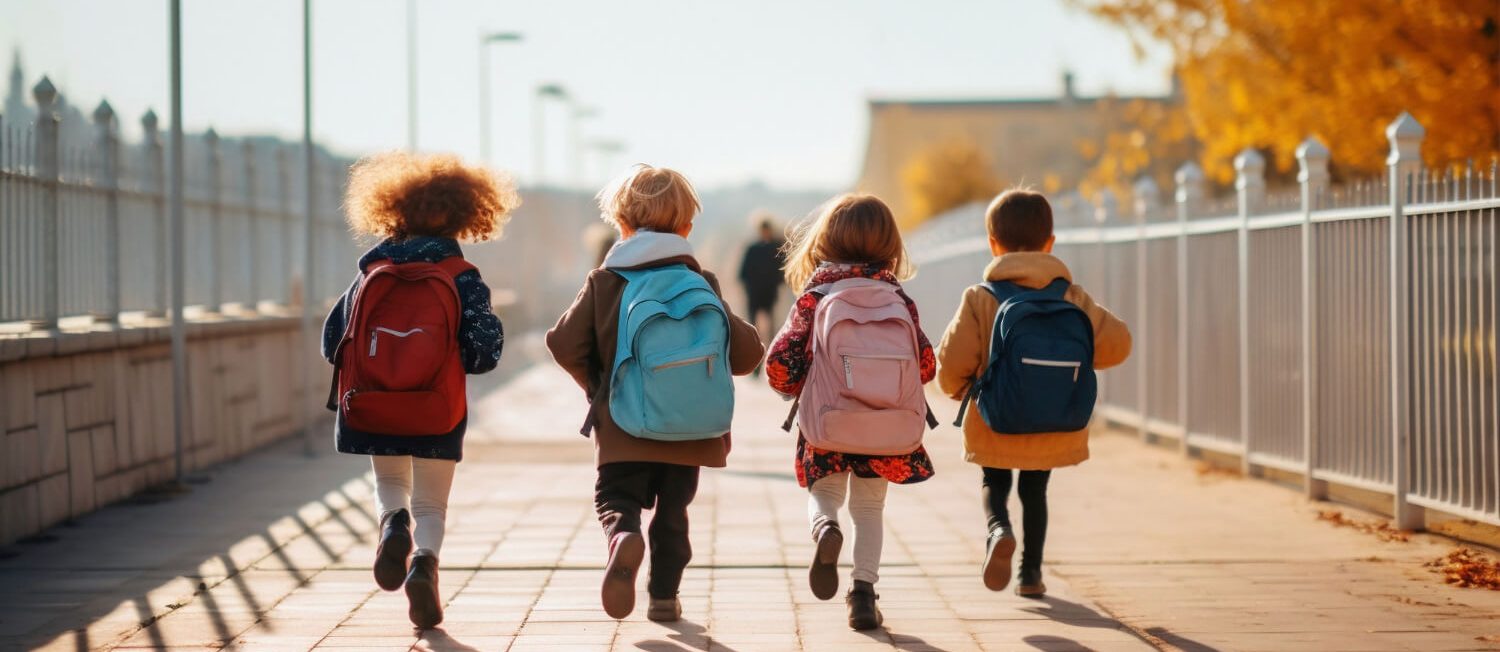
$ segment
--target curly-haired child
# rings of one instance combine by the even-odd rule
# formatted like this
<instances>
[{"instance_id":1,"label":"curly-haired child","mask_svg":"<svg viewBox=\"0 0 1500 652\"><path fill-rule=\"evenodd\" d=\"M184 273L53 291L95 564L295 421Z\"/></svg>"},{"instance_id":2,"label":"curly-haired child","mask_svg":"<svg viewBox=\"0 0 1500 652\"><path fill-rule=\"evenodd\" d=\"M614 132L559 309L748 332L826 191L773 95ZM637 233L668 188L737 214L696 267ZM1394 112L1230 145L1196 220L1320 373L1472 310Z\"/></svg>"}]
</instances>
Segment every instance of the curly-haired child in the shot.
<instances>
[{"instance_id":1,"label":"curly-haired child","mask_svg":"<svg viewBox=\"0 0 1500 652\"><path fill-rule=\"evenodd\" d=\"M373 568L377 585L390 592L405 586L411 620L417 627L432 628L443 620L443 607L438 587L438 560L444 536L447 502L462 448L467 418L463 375L488 372L498 366L503 342L502 324L490 308L490 292L475 267L465 261L457 240L476 242L497 238L519 200L511 180L480 167L466 165L454 156L390 153L364 158L353 167L346 198L347 219L354 232L382 239L359 259L355 280L326 317L321 352L337 369L328 407L337 410L336 445L338 452L371 456L381 532Z\"/></svg>"}]
</instances>

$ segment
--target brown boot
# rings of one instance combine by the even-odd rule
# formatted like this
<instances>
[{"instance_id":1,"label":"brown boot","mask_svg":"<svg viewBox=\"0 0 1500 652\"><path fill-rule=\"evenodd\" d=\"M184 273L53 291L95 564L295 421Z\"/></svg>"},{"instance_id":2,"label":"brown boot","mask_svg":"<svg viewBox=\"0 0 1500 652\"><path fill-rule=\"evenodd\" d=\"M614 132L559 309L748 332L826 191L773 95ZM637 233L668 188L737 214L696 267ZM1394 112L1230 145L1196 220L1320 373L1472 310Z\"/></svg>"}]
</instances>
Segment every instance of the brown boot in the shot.
<instances>
[{"instance_id":1,"label":"brown boot","mask_svg":"<svg viewBox=\"0 0 1500 652\"><path fill-rule=\"evenodd\" d=\"M1023 564L1019 573L1016 594L1021 597L1033 599L1041 599L1046 594L1046 588L1042 578L1040 567L1030 567Z\"/></svg>"},{"instance_id":2,"label":"brown boot","mask_svg":"<svg viewBox=\"0 0 1500 652\"><path fill-rule=\"evenodd\" d=\"M1009 584L1011 577L1013 556L1016 548L1017 542L1009 528L998 528L990 534L987 543L987 554L982 569L983 584L991 591L1001 591Z\"/></svg>"},{"instance_id":3,"label":"brown boot","mask_svg":"<svg viewBox=\"0 0 1500 652\"><path fill-rule=\"evenodd\" d=\"M851 629L863 631L878 628L883 622L883 616L877 605L878 595L874 592L873 584L860 580L854 580L853 586L846 596L846 601L848 608L848 621Z\"/></svg>"},{"instance_id":4,"label":"brown boot","mask_svg":"<svg viewBox=\"0 0 1500 652\"><path fill-rule=\"evenodd\" d=\"M835 596L838 590L839 578L837 565L843 541L842 533L838 525L832 522L824 522L817 527L814 534L815 550L809 569L809 585L814 596L821 600L828 600Z\"/></svg>"},{"instance_id":5,"label":"brown boot","mask_svg":"<svg viewBox=\"0 0 1500 652\"><path fill-rule=\"evenodd\" d=\"M408 572L408 560L413 548L410 513L405 508L388 512L382 516L380 526L381 538L377 548L373 571L378 586L384 590L391 591L401 588Z\"/></svg>"},{"instance_id":6,"label":"brown boot","mask_svg":"<svg viewBox=\"0 0 1500 652\"><path fill-rule=\"evenodd\" d=\"M675 622L681 619L682 609L680 598L675 597L662 599L654 598L650 599L646 616L650 620L656 622Z\"/></svg>"},{"instance_id":7,"label":"brown boot","mask_svg":"<svg viewBox=\"0 0 1500 652\"><path fill-rule=\"evenodd\" d=\"M410 570L405 580L405 590L409 603L409 618L416 627L424 629L433 628L443 621L443 609L438 581L438 559L433 553L424 549L419 551L412 557Z\"/></svg>"},{"instance_id":8,"label":"brown boot","mask_svg":"<svg viewBox=\"0 0 1500 652\"><path fill-rule=\"evenodd\" d=\"M628 617L634 609L636 595L635 583L637 572L643 562L645 550L645 540L639 532L622 532L614 535L609 544L609 556L601 589L601 601L605 611L611 618L622 619Z\"/></svg>"}]
</instances>

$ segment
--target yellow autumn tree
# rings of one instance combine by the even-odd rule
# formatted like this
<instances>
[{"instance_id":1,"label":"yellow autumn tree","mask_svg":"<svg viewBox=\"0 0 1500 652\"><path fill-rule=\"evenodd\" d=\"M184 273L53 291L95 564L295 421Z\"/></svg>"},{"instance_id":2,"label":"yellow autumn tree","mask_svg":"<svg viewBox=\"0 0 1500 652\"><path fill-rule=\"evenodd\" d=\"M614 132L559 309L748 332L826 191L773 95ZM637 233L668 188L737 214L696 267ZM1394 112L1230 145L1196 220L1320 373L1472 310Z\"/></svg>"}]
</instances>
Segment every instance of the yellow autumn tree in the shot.
<instances>
[{"instance_id":1,"label":"yellow autumn tree","mask_svg":"<svg viewBox=\"0 0 1500 652\"><path fill-rule=\"evenodd\" d=\"M1138 45L1150 40L1165 43L1174 52L1192 131L1202 146L1201 163L1211 178L1222 183L1233 178L1232 157L1243 148L1256 147L1269 152L1276 167L1285 170L1295 167L1295 148L1307 135L1316 135L1330 148L1335 163L1348 170L1373 173L1381 168L1388 149L1383 130L1401 111L1408 111L1428 129L1422 152L1429 165L1443 165L1500 155L1500 2L1489 0L1345 0L1330 3L1293 0L1069 0L1128 31Z\"/></svg>"},{"instance_id":2,"label":"yellow autumn tree","mask_svg":"<svg viewBox=\"0 0 1500 652\"><path fill-rule=\"evenodd\" d=\"M974 144L961 141L949 141L925 149L906 164L901 170L901 180L909 211L906 215L896 216L903 229L910 229L939 214L970 202L987 200L997 194L1001 186L988 156Z\"/></svg>"},{"instance_id":3,"label":"yellow autumn tree","mask_svg":"<svg viewBox=\"0 0 1500 652\"><path fill-rule=\"evenodd\" d=\"M1180 103L1104 98L1095 105L1106 124L1104 139L1079 139L1077 146L1080 156L1089 163L1089 169L1079 184L1079 190L1086 196L1091 197L1108 188L1119 197L1130 197L1132 184L1143 176L1150 176L1161 189L1172 188L1175 169L1183 163L1194 158L1197 148L1185 110Z\"/></svg>"}]
</instances>

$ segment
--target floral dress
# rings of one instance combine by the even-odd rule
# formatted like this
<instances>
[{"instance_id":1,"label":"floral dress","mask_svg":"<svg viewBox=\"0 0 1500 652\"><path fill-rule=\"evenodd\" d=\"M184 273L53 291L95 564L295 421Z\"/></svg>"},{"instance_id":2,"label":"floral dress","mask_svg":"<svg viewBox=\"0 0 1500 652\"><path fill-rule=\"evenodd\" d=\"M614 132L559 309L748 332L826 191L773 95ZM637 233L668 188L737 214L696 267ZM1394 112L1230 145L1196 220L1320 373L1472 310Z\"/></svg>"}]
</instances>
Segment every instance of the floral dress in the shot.
<instances>
[{"instance_id":1,"label":"floral dress","mask_svg":"<svg viewBox=\"0 0 1500 652\"><path fill-rule=\"evenodd\" d=\"M936 361L933 348L921 329L915 304L899 287L899 282L889 270L879 265L823 263L814 274L803 293L794 304L786 322L773 342L766 364L766 373L770 386L783 396L799 395L812 362L810 333L816 307L824 295L811 289L849 278L870 278L896 285L916 325L920 352L920 377L923 384L932 380L936 373ZM932 461L923 447L904 455L879 456L844 453L812 447L799 432L796 450L796 476L800 486L809 487L820 478L837 473L851 472L860 477L882 477L893 483L904 484L916 483L931 477L934 472Z\"/></svg>"}]
</instances>

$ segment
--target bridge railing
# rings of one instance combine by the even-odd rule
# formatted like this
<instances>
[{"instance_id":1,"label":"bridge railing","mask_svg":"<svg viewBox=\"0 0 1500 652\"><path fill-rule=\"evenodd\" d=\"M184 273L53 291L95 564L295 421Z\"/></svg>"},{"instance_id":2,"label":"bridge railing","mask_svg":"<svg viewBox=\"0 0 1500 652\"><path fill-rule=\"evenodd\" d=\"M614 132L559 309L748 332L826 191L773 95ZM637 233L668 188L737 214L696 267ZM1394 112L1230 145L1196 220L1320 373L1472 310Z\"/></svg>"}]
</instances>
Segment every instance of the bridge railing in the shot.
<instances>
[{"instance_id":1,"label":"bridge railing","mask_svg":"<svg viewBox=\"0 0 1500 652\"><path fill-rule=\"evenodd\" d=\"M1101 373L1101 416L1151 439L1175 442L1187 453L1229 455L1251 474L1300 478L1310 496L1324 497L1334 485L1388 494L1401 527L1422 528L1425 508L1500 525L1500 385L1497 376L1496 331L1500 305L1496 260L1500 199L1496 169L1430 170L1419 163L1423 128L1405 114L1386 130L1391 143L1387 175L1379 179L1330 186L1327 148L1311 137L1298 150L1300 188L1293 194L1267 195L1262 157L1250 149L1236 158L1237 190L1230 203L1207 201L1202 173L1191 163L1178 170L1174 206L1157 206L1158 189L1147 179L1136 186L1131 209L1121 212L1108 194L1092 206L1060 201L1057 220L1060 226L1056 252L1099 300L1131 323L1135 352L1124 366ZM970 206L929 233L915 233L910 244L922 269L908 287L923 307L928 332L937 336L956 306L962 287L977 281L989 257L980 209ZM959 221L968 222L968 237L958 237Z\"/></svg>"},{"instance_id":2,"label":"bridge railing","mask_svg":"<svg viewBox=\"0 0 1500 652\"><path fill-rule=\"evenodd\" d=\"M93 112L91 131L62 123L60 96L46 78L33 88L35 116L0 116L0 325L41 330L57 328L60 322L114 322L163 315L168 307L168 171L157 116L149 110L141 119L144 136L139 144L122 143L116 114L106 101ZM211 129L185 137L185 302L191 314L274 312L302 301L304 276L300 269L307 192L315 194L315 268L308 274L316 301L330 299L346 289L359 250L339 215L348 163L319 151L313 188L305 188L301 148L270 138L223 140Z\"/></svg>"}]
</instances>

